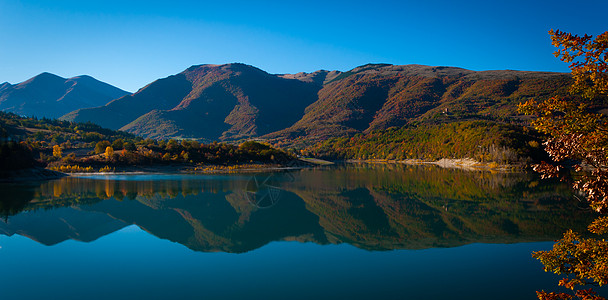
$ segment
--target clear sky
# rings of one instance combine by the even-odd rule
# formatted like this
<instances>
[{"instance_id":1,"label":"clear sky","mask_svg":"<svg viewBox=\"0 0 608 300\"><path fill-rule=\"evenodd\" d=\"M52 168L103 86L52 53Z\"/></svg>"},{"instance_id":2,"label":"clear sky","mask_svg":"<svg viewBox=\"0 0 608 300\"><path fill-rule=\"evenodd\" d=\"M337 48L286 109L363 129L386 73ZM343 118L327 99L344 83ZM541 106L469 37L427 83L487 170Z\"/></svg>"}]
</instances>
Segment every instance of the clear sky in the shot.
<instances>
[{"instance_id":1,"label":"clear sky","mask_svg":"<svg viewBox=\"0 0 608 300\"><path fill-rule=\"evenodd\" d=\"M587 0L576 4L572 1L498 0L472 1L392 1L377 0L359 1L300 1L203 1L53 0L0 0L0 82L19 83L42 72L50 72L63 77L71 77L85 74L132 92L157 79L178 73L192 65L211 63L216 64L240 62L256 66L270 73L311 72L320 69L345 71L367 63L418 64L461 67L473 70L505 69L568 72L567 65L553 56L548 31L552 28L580 34L597 34L608 30L608 0Z\"/></svg>"}]
</instances>

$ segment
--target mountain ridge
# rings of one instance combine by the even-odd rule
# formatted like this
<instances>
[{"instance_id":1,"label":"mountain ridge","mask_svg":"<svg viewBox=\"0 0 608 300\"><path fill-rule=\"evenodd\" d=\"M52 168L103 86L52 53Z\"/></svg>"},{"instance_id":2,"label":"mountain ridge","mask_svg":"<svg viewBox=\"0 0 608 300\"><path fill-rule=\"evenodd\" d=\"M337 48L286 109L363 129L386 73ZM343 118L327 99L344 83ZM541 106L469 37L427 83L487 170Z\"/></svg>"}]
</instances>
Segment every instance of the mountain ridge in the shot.
<instances>
[{"instance_id":1,"label":"mountain ridge","mask_svg":"<svg viewBox=\"0 0 608 300\"><path fill-rule=\"evenodd\" d=\"M0 85L0 110L11 112L21 115L25 115L38 117L57 118L76 109L87 107L102 105L116 98L129 93L125 91L113 86L95 79L87 75L82 75L69 78L64 78L48 72L44 72L23 82L13 85L7 82Z\"/></svg>"},{"instance_id":2,"label":"mountain ridge","mask_svg":"<svg viewBox=\"0 0 608 300\"><path fill-rule=\"evenodd\" d=\"M207 64L191 66L182 72L152 82L134 94L124 96L99 107L81 109L65 115L60 119L74 121L90 121L109 128L122 130L153 139L191 138L207 141L236 141L244 139L257 138L287 145L309 144L335 136L348 136L433 119L442 114L454 119L487 118L501 119L517 116L516 103L533 98L543 98L565 93L571 79L568 73L503 70L475 71L454 67L416 65L366 64L345 72L320 70L309 73L281 74L270 74L256 67L240 63L218 65Z\"/></svg>"}]
</instances>

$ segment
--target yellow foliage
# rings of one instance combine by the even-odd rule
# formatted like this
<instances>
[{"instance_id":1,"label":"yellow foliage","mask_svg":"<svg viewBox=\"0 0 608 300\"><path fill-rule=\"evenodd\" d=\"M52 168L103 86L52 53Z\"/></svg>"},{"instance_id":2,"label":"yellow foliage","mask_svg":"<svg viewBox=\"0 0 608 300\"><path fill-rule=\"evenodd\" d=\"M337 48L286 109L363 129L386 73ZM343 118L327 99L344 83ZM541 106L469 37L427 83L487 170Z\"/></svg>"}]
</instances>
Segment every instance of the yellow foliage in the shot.
<instances>
[{"instance_id":1,"label":"yellow foliage","mask_svg":"<svg viewBox=\"0 0 608 300\"><path fill-rule=\"evenodd\" d=\"M54 145L53 148L53 156L57 158L61 158L62 156L62 150L60 146L58 145Z\"/></svg>"},{"instance_id":2,"label":"yellow foliage","mask_svg":"<svg viewBox=\"0 0 608 300\"><path fill-rule=\"evenodd\" d=\"M110 146L107 146L105 150L105 152L106 158L111 159L114 153L114 149Z\"/></svg>"},{"instance_id":3,"label":"yellow foliage","mask_svg":"<svg viewBox=\"0 0 608 300\"><path fill-rule=\"evenodd\" d=\"M85 173L94 172L94 169L90 166L86 167L82 167L77 165L61 165L63 166L55 167L51 167L52 170L59 171L65 173Z\"/></svg>"},{"instance_id":4,"label":"yellow foliage","mask_svg":"<svg viewBox=\"0 0 608 300\"><path fill-rule=\"evenodd\" d=\"M106 165L106 166L103 167L99 169L99 172L114 172L115 170L114 168L110 168L110 167Z\"/></svg>"}]
</instances>

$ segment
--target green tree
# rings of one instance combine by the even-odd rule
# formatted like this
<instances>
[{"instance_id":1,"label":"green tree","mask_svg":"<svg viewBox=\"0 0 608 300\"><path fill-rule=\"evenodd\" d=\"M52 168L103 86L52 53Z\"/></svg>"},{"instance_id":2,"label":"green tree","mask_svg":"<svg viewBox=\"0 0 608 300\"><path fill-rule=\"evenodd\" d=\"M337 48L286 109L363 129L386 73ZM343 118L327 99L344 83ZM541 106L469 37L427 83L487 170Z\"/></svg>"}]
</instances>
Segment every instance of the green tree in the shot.
<instances>
[{"instance_id":1,"label":"green tree","mask_svg":"<svg viewBox=\"0 0 608 300\"><path fill-rule=\"evenodd\" d=\"M111 145L114 150L118 150L123 149L124 141L123 139L118 139L114 141L113 141Z\"/></svg>"},{"instance_id":2,"label":"green tree","mask_svg":"<svg viewBox=\"0 0 608 300\"><path fill-rule=\"evenodd\" d=\"M176 140L170 139L167 143L165 149L171 151L169 150L173 150L176 149L178 145Z\"/></svg>"},{"instance_id":3,"label":"green tree","mask_svg":"<svg viewBox=\"0 0 608 300\"><path fill-rule=\"evenodd\" d=\"M131 142L126 142L123 144L123 148L127 150L128 151L133 151L137 150L136 145Z\"/></svg>"},{"instance_id":4,"label":"green tree","mask_svg":"<svg viewBox=\"0 0 608 300\"><path fill-rule=\"evenodd\" d=\"M13 141L5 142L0 142L0 171L5 170L15 170L33 167L36 165L36 161L33 158L31 150L23 143L17 143Z\"/></svg>"},{"instance_id":5,"label":"green tree","mask_svg":"<svg viewBox=\"0 0 608 300\"><path fill-rule=\"evenodd\" d=\"M544 144L547 152L553 161L550 163L544 162L533 167L545 177L557 177L564 176L562 161L574 161L578 162L574 169L578 179L574 181L573 187L582 192L592 208L602 214L608 213L608 121L605 115L592 112L593 106L598 103L598 99L608 94L608 31L594 38L589 35L579 36L564 32L550 30L553 45L559 49L554 54L565 62L569 62L573 80L571 97L554 97L542 102L529 101L520 105L520 111L537 117L532 124L538 130L551 136ZM546 300L579 298L599 300L604 298L596 295L592 289L582 289L587 285L602 286L608 283L608 244L604 239L585 238L569 230L561 240L557 241L552 250L535 252L532 256L542 261L545 271L566 275L558 284L573 290L573 294L541 291L537 293L539 299ZM589 231L595 234L604 234L608 232L608 216L601 216L589 226ZM591 168L591 172L585 172L583 165Z\"/></svg>"},{"instance_id":6,"label":"green tree","mask_svg":"<svg viewBox=\"0 0 608 300\"><path fill-rule=\"evenodd\" d=\"M104 153L106 148L111 145L109 141L105 140L103 141L97 142L95 146L95 154L99 154Z\"/></svg>"}]
</instances>

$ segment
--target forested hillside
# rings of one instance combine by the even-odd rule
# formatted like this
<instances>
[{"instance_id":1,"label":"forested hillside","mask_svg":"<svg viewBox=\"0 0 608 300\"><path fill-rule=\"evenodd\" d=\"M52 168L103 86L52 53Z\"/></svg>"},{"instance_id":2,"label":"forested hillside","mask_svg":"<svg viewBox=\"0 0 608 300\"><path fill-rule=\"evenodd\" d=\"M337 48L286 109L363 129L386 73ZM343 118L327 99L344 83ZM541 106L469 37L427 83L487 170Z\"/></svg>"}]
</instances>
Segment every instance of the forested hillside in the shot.
<instances>
[{"instance_id":1,"label":"forested hillside","mask_svg":"<svg viewBox=\"0 0 608 300\"><path fill-rule=\"evenodd\" d=\"M375 131L365 134L357 134L352 137L344 137L332 138L309 147L304 150L305 154L330 159L380 159L395 160L416 159L430 161L438 160L444 158L471 158L482 162L511 163L525 163L546 157L541 147L541 136L525 127L517 125L510 125L498 122L476 120L478 121L460 121L451 123L407 125L400 128L393 128Z\"/></svg>"},{"instance_id":2,"label":"forested hillside","mask_svg":"<svg viewBox=\"0 0 608 300\"><path fill-rule=\"evenodd\" d=\"M293 155L265 144L252 141L245 142L238 145L221 143L202 144L196 141L157 140L145 139L129 133L107 129L91 123L80 123L56 120L27 118L8 113L0 112L0 171L26 168L34 166L46 166L54 170L65 172L86 172L107 171L149 166L174 166L175 171L185 167L193 171L199 170L204 171L210 165L229 166L255 164L285 164L294 160Z\"/></svg>"}]
</instances>

